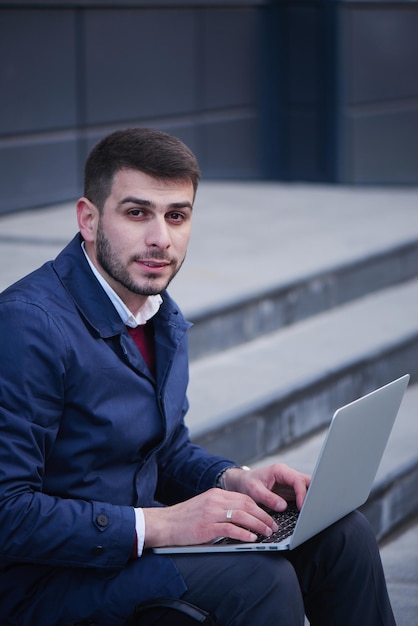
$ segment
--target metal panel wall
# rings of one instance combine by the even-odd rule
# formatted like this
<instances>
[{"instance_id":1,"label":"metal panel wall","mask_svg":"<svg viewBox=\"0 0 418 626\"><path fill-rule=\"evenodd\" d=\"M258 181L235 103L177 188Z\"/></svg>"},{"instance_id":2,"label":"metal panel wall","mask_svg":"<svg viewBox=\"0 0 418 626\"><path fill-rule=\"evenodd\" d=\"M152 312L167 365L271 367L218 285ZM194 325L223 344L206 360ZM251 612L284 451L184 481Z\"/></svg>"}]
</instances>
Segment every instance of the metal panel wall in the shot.
<instances>
[{"instance_id":1,"label":"metal panel wall","mask_svg":"<svg viewBox=\"0 0 418 626\"><path fill-rule=\"evenodd\" d=\"M73 11L2 9L0 13L0 167L1 177L0 200L0 212L52 202L74 196L76 191L76 95L75 20Z\"/></svg>"},{"instance_id":2,"label":"metal panel wall","mask_svg":"<svg viewBox=\"0 0 418 626\"><path fill-rule=\"evenodd\" d=\"M265 55L270 67L274 65L279 85L276 89L274 105L265 105L269 115L264 129L263 156L264 171L276 179L363 184L418 184L418 3L404 0L279 0L271 4L268 29L269 50ZM273 130L268 141L268 123ZM274 79L270 71L269 83ZM275 33L280 42L274 42Z\"/></svg>"},{"instance_id":3,"label":"metal panel wall","mask_svg":"<svg viewBox=\"0 0 418 626\"><path fill-rule=\"evenodd\" d=\"M138 125L154 126L178 135L197 153L205 177L257 178L261 176L259 157L257 62L259 39L258 2L244 2L231 2L227 8L215 2L211 8L201 2L178 3L177 8L167 8L167 3L94 3L48 2L29 8L0 4L0 167L2 182L0 189L0 213L72 199L81 192L81 171L87 151L102 136L116 128Z\"/></svg>"},{"instance_id":4,"label":"metal panel wall","mask_svg":"<svg viewBox=\"0 0 418 626\"><path fill-rule=\"evenodd\" d=\"M418 183L418 4L405 2L390 3L380 2L346 2L340 15L340 70L339 74L340 96L339 123L340 127L339 160L340 166L338 179L342 182L365 183Z\"/></svg>"},{"instance_id":5,"label":"metal panel wall","mask_svg":"<svg viewBox=\"0 0 418 626\"><path fill-rule=\"evenodd\" d=\"M205 178L263 179L355 183L418 183L418 3L404 0L208 0L28 0L0 1L0 213L72 199L81 192L83 163L88 149L108 131L131 125L155 126L178 135L197 153Z\"/></svg>"}]
</instances>

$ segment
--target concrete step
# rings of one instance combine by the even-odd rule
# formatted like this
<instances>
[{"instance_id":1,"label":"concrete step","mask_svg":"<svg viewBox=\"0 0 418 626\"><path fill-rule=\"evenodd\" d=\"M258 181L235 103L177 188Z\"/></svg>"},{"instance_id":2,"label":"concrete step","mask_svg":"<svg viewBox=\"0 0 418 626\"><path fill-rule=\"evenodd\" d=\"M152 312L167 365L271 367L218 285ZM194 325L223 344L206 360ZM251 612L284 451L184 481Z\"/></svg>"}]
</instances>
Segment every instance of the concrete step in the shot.
<instances>
[{"instance_id":1,"label":"concrete step","mask_svg":"<svg viewBox=\"0 0 418 626\"><path fill-rule=\"evenodd\" d=\"M417 626L418 620L418 515L401 526L384 541L380 545L382 561L388 586L389 595L391 600L397 626Z\"/></svg>"},{"instance_id":2,"label":"concrete step","mask_svg":"<svg viewBox=\"0 0 418 626\"><path fill-rule=\"evenodd\" d=\"M180 273L170 286L170 291L194 326L190 333L190 357L195 359L253 339L258 336L368 293L417 276L418 269L417 256L418 231L417 190L413 188L364 188L309 185L291 185L271 183L218 183L203 183L198 193L194 213L193 233L186 261Z\"/></svg>"},{"instance_id":3,"label":"concrete step","mask_svg":"<svg viewBox=\"0 0 418 626\"><path fill-rule=\"evenodd\" d=\"M418 384L409 387L402 403L377 474L369 499L361 509L371 522L379 541L388 536L400 523L418 513L418 491L416 487L418 479L418 456L417 452L418 430ZM312 473L327 430L323 429L307 439L296 444L273 455L268 456L253 464L254 467L277 462L283 462L304 472ZM329 413L328 420L332 417Z\"/></svg>"},{"instance_id":4,"label":"concrete step","mask_svg":"<svg viewBox=\"0 0 418 626\"><path fill-rule=\"evenodd\" d=\"M189 389L190 411L187 420L193 439L212 451L246 463L262 458L311 434L325 425L336 408L408 371L414 380L418 375L418 279L375 293L313 317L250 342L192 363Z\"/></svg>"},{"instance_id":5,"label":"concrete step","mask_svg":"<svg viewBox=\"0 0 418 626\"><path fill-rule=\"evenodd\" d=\"M191 319L194 325L189 332L189 351L191 360L216 353L256 338L371 293L411 279L417 276L418 260L418 239L406 243L402 242L379 251L356 256L337 265L307 273L288 282L283 282L265 290L243 295L233 302L227 301L192 314Z\"/></svg>"}]
</instances>

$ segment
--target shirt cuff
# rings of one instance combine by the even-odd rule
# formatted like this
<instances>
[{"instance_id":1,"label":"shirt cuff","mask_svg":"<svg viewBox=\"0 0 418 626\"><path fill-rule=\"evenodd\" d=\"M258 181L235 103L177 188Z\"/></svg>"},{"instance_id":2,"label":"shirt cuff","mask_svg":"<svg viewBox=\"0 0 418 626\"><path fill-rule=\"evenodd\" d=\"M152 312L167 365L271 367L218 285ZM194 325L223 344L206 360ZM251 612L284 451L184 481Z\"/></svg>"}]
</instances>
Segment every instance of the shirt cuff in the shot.
<instances>
[{"instance_id":1,"label":"shirt cuff","mask_svg":"<svg viewBox=\"0 0 418 626\"><path fill-rule=\"evenodd\" d=\"M134 508L135 516L135 526L137 541L137 556L140 557L143 551L145 538L145 520L142 508Z\"/></svg>"}]
</instances>

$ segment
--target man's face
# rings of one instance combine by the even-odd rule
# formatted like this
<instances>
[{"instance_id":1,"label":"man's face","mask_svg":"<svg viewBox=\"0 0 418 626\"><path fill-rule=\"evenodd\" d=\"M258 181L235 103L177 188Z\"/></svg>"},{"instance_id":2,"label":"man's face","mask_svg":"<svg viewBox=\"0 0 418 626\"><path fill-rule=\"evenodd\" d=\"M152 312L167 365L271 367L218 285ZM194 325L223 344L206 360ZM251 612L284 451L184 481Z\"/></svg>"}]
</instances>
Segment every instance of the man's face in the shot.
<instances>
[{"instance_id":1,"label":"man's face","mask_svg":"<svg viewBox=\"0 0 418 626\"><path fill-rule=\"evenodd\" d=\"M86 240L86 249L94 264L134 314L139 310L148 296L160 293L164 290L180 268L184 260L190 235L192 210L194 191L191 181L174 182L170 181L160 181L137 170L121 170L115 176L110 194L105 203L101 214L97 211L92 223L90 241Z\"/></svg>"}]
</instances>

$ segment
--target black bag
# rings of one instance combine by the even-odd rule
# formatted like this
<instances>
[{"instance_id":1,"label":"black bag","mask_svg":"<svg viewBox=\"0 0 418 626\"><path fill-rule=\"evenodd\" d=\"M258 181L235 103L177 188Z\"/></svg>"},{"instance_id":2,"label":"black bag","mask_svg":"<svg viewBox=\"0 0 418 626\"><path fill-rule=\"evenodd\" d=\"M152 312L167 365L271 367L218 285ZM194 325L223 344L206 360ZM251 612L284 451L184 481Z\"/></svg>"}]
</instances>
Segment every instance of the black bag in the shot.
<instances>
[{"instance_id":1,"label":"black bag","mask_svg":"<svg viewBox=\"0 0 418 626\"><path fill-rule=\"evenodd\" d=\"M123 626L143 626L152 624L156 626L195 626L199 624L206 626L215 626L217 623L216 619L212 614L181 599L163 598L159 598L141 604L136 607L133 614Z\"/></svg>"}]
</instances>

